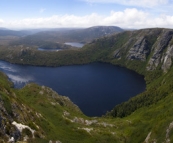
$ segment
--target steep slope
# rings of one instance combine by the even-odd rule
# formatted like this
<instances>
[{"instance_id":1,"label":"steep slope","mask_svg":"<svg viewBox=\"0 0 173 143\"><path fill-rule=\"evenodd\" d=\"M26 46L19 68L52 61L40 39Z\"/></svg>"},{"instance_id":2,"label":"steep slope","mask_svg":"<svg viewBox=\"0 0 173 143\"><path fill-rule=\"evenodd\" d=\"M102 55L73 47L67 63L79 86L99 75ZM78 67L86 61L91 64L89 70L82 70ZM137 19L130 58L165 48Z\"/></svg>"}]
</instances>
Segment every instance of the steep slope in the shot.
<instances>
[{"instance_id":1,"label":"steep slope","mask_svg":"<svg viewBox=\"0 0 173 143\"><path fill-rule=\"evenodd\" d=\"M68 142L73 143L88 143L92 142L97 143L138 143L143 142L147 143L152 142L160 143L167 142L172 142L173 138L173 133L172 135L173 127L173 117L172 113L173 107L173 94L171 93L166 97L153 105L148 107L142 107L129 116L123 118L101 117L97 117L91 118L87 117L81 113L80 109L75 105L66 97L59 95L51 89L47 87L41 86L34 84L30 84L26 86L22 89L18 90L11 88L12 84L7 81L7 77L1 73L0 78L1 87L0 94L0 104L1 108L0 113L0 142L16 142L20 141L24 142L41 143L53 142L64 143Z\"/></svg>"}]
</instances>

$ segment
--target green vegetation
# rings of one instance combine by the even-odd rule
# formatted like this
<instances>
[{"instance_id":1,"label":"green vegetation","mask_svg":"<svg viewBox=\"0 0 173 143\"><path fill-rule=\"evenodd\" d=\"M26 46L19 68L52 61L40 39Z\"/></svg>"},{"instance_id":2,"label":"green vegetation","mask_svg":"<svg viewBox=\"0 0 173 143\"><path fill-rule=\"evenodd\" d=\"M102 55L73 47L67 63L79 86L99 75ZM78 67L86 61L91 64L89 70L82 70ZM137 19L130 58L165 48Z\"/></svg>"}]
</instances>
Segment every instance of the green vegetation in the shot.
<instances>
[{"instance_id":1,"label":"green vegetation","mask_svg":"<svg viewBox=\"0 0 173 143\"><path fill-rule=\"evenodd\" d=\"M75 117L78 117L86 119L89 117L85 117L78 108L74 106L71 102L65 99L61 98L61 102L63 102L63 104L58 102L60 101L58 95L57 96L54 92L52 93L51 94L51 90L45 87L43 88L37 85L29 85L19 91L18 96L19 94L18 98L21 98L23 102L29 105L35 110L43 116L38 119L37 118L38 122L36 120L35 122L40 128L41 126L44 133L46 136L45 140L46 142L50 140L60 140L63 142L95 142L96 137L97 138L97 133L95 138L94 136L93 138L90 134L83 130L77 128L82 128L82 126L86 126L79 123L73 123L69 120L64 117L64 113L65 111L70 113L71 114L66 117L72 120L74 116ZM111 140L113 143L114 139L110 139L107 137L107 135L103 135L103 137L98 138L98 141L103 139L104 140ZM42 91L42 93L41 94L38 92ZM51 97L54 96L53 98Z\"/></svg>"},{"instance_id":2,"label":"green vegetation","mask_svg":"<svg viewBox=\"0 0 173 143\"><path fill-rule=\"evenodd\" d=\"M34 134L35 138L32 138L32 134L30 130L26 128L22 132L22 136L21 141L26 135L30 137L27 142L40 143L45 143L51 141L59 141L63 142L78 143L82 142L87 143L91 142L106 143L126 143L135 143L144 142L149 133L151 132L150 136L148 140L150 142L156 140L160 143L165 141L167 139L173 139L172 128L170 128L169 132L166 139L167 130L172 122L173 99L173 93L168 94L165 98L149 106L142 107L134 112L130 115L123 118L101 117L92 118L84 116L81 112L68 98L61 96L56 93L49 88L43 86L41 87L35 84L30 84L21 89L17 90L10 88L11 94L3 94L6 96L10 97L9 100L11 105L15 103L17 107L18 105L22 111L22 112L17 112L20 118L14 117L16 116L11 115L16 122L22 123L28 126L36 132ZM8 128L7 132L12 132L13 128L8 125ZM0 76L0 82L4 79ZM16 97L12 96L15 92ZM20 107L22 102L22 108ZM27 115L24 115L23 111ZM6 84L8 84L7 81L6 79ZM22 116L24 117L21 121Z\"/></svg>"},{"instance_id":3,"label":"green vegetation","mask_svg":"<svg viewBox=\"0 0 173 143\"><path fill-rule=\"evenodd\" d=\"M78 64L84 64L92 62L105 62L126 67L137 72L145 77L147 85L146 91L134 97L127 101L116 106L112 110L102 117L91 118L86 116L81 113L80 109L76 106L67 98L59 95L47 87L41 87L35 84L30 84L19 90L13 89L11 83L7 81L7 77L1 73L0 78L0 99L8 115L12 117L15 121L23 123L35 130L34 139L31 137L31 131L27 129L23 130L23 139L25 135L30 136L29 142L40 142L57 141L75 143L79 143L81 142L88 143L92 142L97 143L124 143L155 142L159 143L173 141L173 118L172 114L173 106L173 66L169 64L167 65L169 68L165 70L163 69L165 62L165 56L169 53L168 48L172 46L171 32L169 30L161 29L148 29L130 32L125 32L95 40L86 45L82 49L72 50L66 50L55 52L44 52L38 51L36 46L20 45L4 47L0 47L0 59L13 63L46 66L58 66ZM10 134L10 128L8 123L8 134ZM24 112L22 112L18 109L22 107ZM20 117L15 116L16 112ZM153 60L155 63L152 65ZM168 58L173 55L169 55Z\"/></svg>"}]
</instances>

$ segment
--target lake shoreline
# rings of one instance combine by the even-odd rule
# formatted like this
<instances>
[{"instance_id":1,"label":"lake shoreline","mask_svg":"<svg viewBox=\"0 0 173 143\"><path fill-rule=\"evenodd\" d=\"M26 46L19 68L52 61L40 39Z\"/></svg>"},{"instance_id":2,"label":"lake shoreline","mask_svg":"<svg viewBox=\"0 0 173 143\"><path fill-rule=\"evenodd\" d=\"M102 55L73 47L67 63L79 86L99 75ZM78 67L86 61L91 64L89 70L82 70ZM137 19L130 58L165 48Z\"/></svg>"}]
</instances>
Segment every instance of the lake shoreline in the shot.
<instances>
[{"instance_id":1,"label":"lake shoreline","mask_svg":"<svg viewBox=\"0 0 173 143\"><path fill-rule=\"evenodd\" d=\"M6 64L10 66L19 68L20 69L13 68L15 69L5 68L8 70L6 74L13 80L10 80L19 84L20 84L26 80L26 84L32 82L42 85L47 86L51 88L57 92L62 95L68 96L77 106L79 106L82 111L88 116L95 116L90 110L98 110L97 113L101 108L102 104L105 104L105 108L109 107L109 109L104 109L104 112L96 116L98 116L104 115L108 111L112 109L112 108L118 104L113 103L110 109L109 105L116 94L115 86L121 82L115 82L116 79L119 78L112 70L118 69L124 71L126 74L122 77L125 81L124 77L127 74L135 75L138 78L142 79L145 86L140 92L133 94L133 97L140 93L145 91L146 86L143 77L133 71L126 68L119 67L111 64L98 62L82 65L76 65L57 67L39 67L35 66L19 65L7 63L0 62L0 68L2 63L7 67ZM126 84L129 86L130 84L128 80L122 84L119 88L123 91ZM111 97L102 100L100 105L99 101L95 101L102 98L108 94ZM37 80L36 80L40 75L47 79L42 80L41 77ZM87 105L91 100L93 101L92 105ZM124 100L123 101L127 101L132 95ZM20 73L20 77L15 71L15 70ZM28 70L31 76L27 75ZM106 72L103 76L101 72ZM49 83L43 83L47 80ZM135 88L131 86L130 90ZM96 105L97 108L91 107ZM118 95L122 95L121 93L117 93ZM72 98L71 93L74 93ZM16 88L15 83L14 84L14 88ZM63 89L56 89L60 87ZM47 72L46 69L50 69ZM59 70L62 71L59 74ZM45 77L49 75L51 77ZM134 84L134 78L132 82ZM76 85L73 83L79 83ZM117 103L120 104L122 101ZM69 78L69 73L71 75ZM57 84L60 80L61 82ZM111 81L113 83L108 83ZM88 111L83 111L87 109ZM35 76L35 72L37 72L36 74ZM24 77L24 81L22 81ZM51 83L52 81L55 83ZM91 93L94 91L95 93ZM85 106L87 107L80 107ZM55 72L52 71L55 70ZM54 86L57 85L57 87ZM117 101L117 99L114 100ZM93 99L94 96L94 100Z\"/></svg>"}]
</instances>

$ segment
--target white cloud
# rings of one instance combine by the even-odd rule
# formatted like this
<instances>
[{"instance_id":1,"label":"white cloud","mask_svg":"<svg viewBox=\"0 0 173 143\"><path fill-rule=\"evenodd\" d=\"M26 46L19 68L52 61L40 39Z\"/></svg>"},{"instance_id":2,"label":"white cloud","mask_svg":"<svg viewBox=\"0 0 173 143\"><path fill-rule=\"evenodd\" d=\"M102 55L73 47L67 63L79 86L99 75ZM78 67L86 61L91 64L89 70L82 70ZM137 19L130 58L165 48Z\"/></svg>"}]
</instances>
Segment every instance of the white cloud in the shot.
<instances>
[{"instance_id":1,"label":"white cloud","mask_svg":"<svg viewBox=\"0 0 173 143\"><path fill-rule=\"evenodd\" d=\"M99 23L97 22L102 20L103 17L98 15L94 13L89 15L83 16L67 15L59 16L61 15L55 15L50 17L44 18L39 18L31 19L33 18L24 19L16 21L12 21L12 22L5 24L9 27L20 28L26 28L31 27L29 28L34 28L45 27L43 28L52 27L86 27L91 26Z\"/></svg>"},{"instance_id":2,"label":"white cloud","mask_svg":"<svg viewBox=\"0 0 173 143\"><path fill-rule=\"evenodd\" d=\"M162 15L155 17L154 18L151 14L141 10L135 9L137 8L134 8L130 9L126 9L123 11L111 11L109 15L105 16L94 13L89 15L82 16L70 15L55 15L50 17L44 18L33 18L23 19L18 21L4 22L4 26L6 27L15 28L45 28L66 27L87 27L101 25L111 25L118 26L124 28L134 28L138 29L141 28L158 27L173 28L173 15Z\"/></svg>"},{"instance_id":3,"label":"white cloud","mask_svg":"<svg viewBox=\"0 0 173 143\"><path fill-rule=\"evenodd\" d=\"M0 19L0 24L3 24L4 22L4 20Z\"/></svg>"},{"instance_id":4,"label":"white cloud","mask_svg":"<svg viewBox=\"0 0 173 143\"><path fill-rule=\"evenodd\" d=\"M130 28L135 27L133 28L138 27L139 27L139 28L144 26L146 22L147 18L149 14L142 11L136 10L138 9L132 8L134 9L127 9L121 12L116 12L112 11L110 15L110 16L104 18L104 21L105 25L119 25L121 27L125 27Z\"/></svg>"},{"instance_id":5,"label":"white cloud","mask_svg":"<svg viewBox=\"0 0 173 143\"><path fill-rule=\"evenodd\" d=\"M132 8L134 9L127 9L121 12L116 12L112 11L109 17L104 18L104 24L107 25L117 25L121 27L128 28L138 28L136 29L143 28L159 27L172 28L173 28L173 15L161 15L157 17L151 17L153 16L148 13L143 11L136 10L138 9Z\"/></svg>"},{"instance_id":6,"label":"white cloud","mask_svg":"<svg viewBox=\"0 0 173 143\"><path fill-rule=\"evenodd\" d=\"M153 27L155 26L156 27L160 27L173 28L173 14L172 16L168 15L161 15L160 17L156 18L152 21L152 20L148 22L154 22Z\"/></svg>"},{"instance_id":7,"label":"white cloud","mask_svg":"<svg viewBox=\"0 0 173 143\"><path fill-rule=\"evenodd\" d=\"M151 7L160 5L164 5L169 3L169 0L81 0L89 3L115 3L123 5L135 6L146 7Z\"/></svg>"}]
</instances>

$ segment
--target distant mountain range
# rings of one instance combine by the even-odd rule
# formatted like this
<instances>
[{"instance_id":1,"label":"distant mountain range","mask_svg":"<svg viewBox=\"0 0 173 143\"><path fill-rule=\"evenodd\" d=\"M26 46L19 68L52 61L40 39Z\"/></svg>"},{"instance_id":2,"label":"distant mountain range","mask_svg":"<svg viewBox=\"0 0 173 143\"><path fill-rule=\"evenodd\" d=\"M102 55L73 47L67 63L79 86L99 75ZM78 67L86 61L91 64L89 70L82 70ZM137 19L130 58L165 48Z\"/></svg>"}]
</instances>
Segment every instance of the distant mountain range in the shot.
<instances>
[{"instance_id":1,"label":"distant mountain range","mask_svg":"<svg viewBox=\"0 0 173 143\"><path fill-rule=\"evenodd\" d=\"M0 26L0 30L9 30L7 28L1 27Z\"/></svg>"},{"instance_id":2,"label":"distant mountain range","mask_svg":"<svg viewBox=\"0 0 173 143\"><path fill-rule=\"evenodd\" d=\"M39 32L42 31L47 30L45 29L33 29L19 30L12 30L4 28L0 28L0 36L14 36L21 37L34 34Z\"/></svg>"},{"instance_id":3,"label":"distant mountain range","mask_svg":"<svg viewBox=\"0 0 173 143\"><path fill-rule=\"evenodd\" d=\"M81 42L85 43L90 42L94 39L106 36L120 32L125 31L119 27L113 26L94 26L96 27L92 27L83 29L67 29L63 28L57 29L46 29L46 31L42 31L34 34L23 37L17 41L16 41L12 44L20 45L18 44L29 45L37 45L37 46L41 45L46 42L60 43L71 42ZM28 35L27 31L24 31L26 35L27 33ZM21 32L23 32L22 30Z\"/></svg>"}]
</instances>

